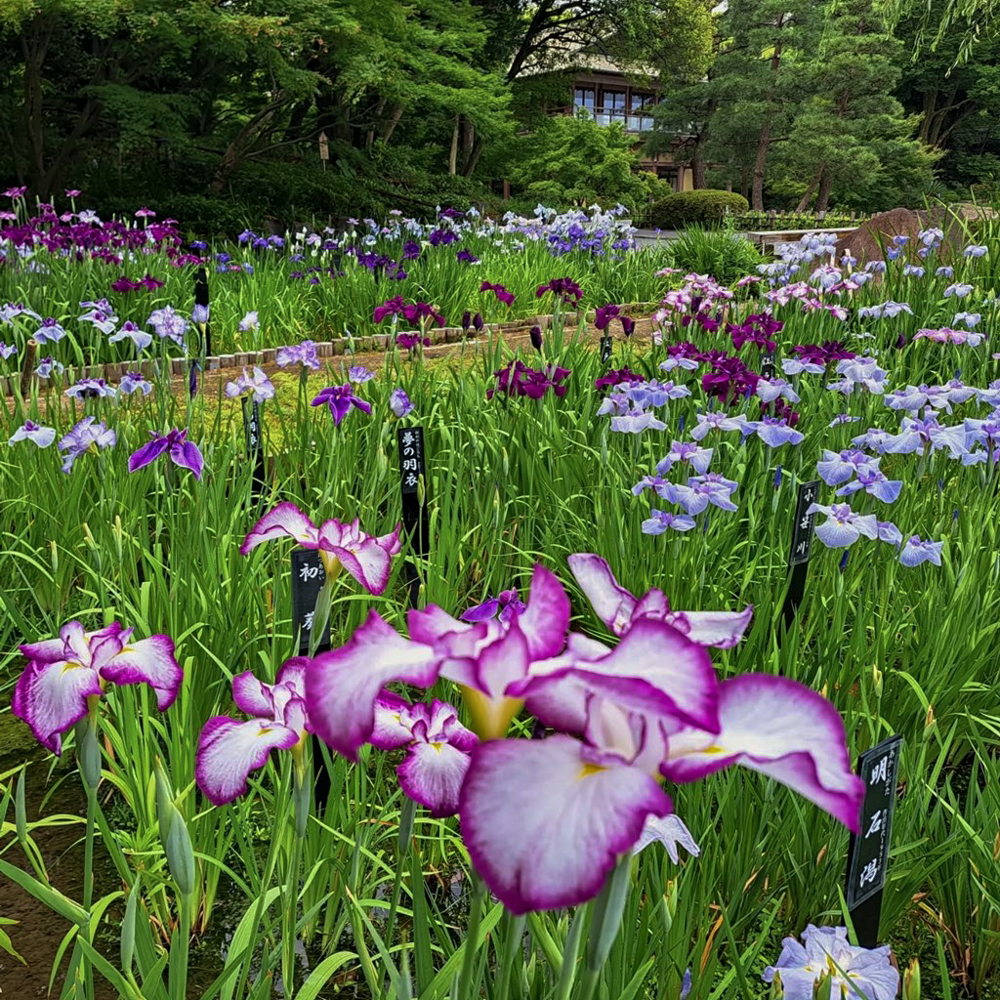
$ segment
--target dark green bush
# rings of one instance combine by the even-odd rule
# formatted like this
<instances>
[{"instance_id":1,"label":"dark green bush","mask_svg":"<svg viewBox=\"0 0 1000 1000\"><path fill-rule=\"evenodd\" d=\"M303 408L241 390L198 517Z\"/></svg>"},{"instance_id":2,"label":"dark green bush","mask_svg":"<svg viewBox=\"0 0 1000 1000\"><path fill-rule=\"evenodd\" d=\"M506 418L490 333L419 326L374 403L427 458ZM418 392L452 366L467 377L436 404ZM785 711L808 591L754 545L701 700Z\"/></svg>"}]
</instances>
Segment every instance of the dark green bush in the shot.
<instances>
[{"instance_id":1,"label":"dark green bush","mask_svg":"<svg viewBox=\"0 0 1000 1000\"><path fill-rule=\"evenodd\" d=\"M758 248L745 237L729 231L711 230L696 226L690 228L677 239L666 244L671 265L684 271L710 275L721 283L729 284L747 275L756 273L757 265L763 262L763 258Z\"/></svg>"},{"instance_id":2,"label":"dark green bush","mask_svg":"<svg viewBox=\"0 0 1000 1000\"><path fill-rule=\"evenodd\" d=\"M740 195L732 192L707 189L698 190L672 193L652 204L646 216L646 224L649 228L668 229L679 229L691 224L707 226L720 224L728 212L736 215L748 211L748 201Z\"/></svg>"}]
</instances>

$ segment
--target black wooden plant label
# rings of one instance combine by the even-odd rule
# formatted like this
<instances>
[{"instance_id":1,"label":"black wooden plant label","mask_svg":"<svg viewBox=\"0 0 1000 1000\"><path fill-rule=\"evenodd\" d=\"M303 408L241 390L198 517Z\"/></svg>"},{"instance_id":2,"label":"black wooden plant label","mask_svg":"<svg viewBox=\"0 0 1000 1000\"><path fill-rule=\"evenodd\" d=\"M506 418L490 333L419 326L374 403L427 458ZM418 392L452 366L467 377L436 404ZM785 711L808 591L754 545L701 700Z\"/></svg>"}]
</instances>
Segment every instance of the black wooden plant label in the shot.
<instances>
[{"instance_id":1,"label":"black wooden plant label","mask_svg":"<svg viewBox=\"0 0 1000 1000\"><path fill-rule=\"evenodd\" d=\"M819 498L820 481L813 481L799 485L789 562L792 567L809 562L813 532L814 514L806 514L809 507Z\"/></svg>"},{"instance_id":2,"label":"black wooden plant label","mask_svg":"<svg viewBox=\"0 0 1000 1000\"><path fill-rule=\"evenodd\" d=\"M402 511L404 534L412 555L425 556L428 550L428 526L426 508L426 477L423 429L419 426L397 428L400 466ZM420 583L416 565L412 560L406 560L405 573L410 592L412 606L416 606Z\"/></svg>"},{"instance_id":3,"label":"black wooden plant label","mask_svg":"<svg viewBox=\"0 0 1000 1000\"><path fill-rule=\"evenodd\" d=\"M202 265L195 273L195 304L208 310L210 306L208 277L206 268ZM206 358L211 355L211 337L210 322L207 318L202 326L204 341L204 350Z\"/></svg>"},{"instance_id":4,"label":"black wooden plant label","mask_svg":"<svg viewBox=\"0 0 1000 1000\"><path fill-rule=\"evenodd\" d=\"M293 629L298 632L300 656L308 653L313 624L313 619L317 598L326 580L326 573L318 551L310 549L293 549L291 556ZM328 622L320 643L318 651L322 651L330 648L330 630Z\"/></svg>"},{"instance_id":5,"label":"black wooden plant label","mask_svg":"<svg viewBox=\"0 0 1000 1000\"><path fill-rule=\"evenodd\" d=\"M858 771L865 788L859 834L851 836L847 867L846 899L860 944L865 947L876 947L878 939L882 894L885 885L897 783L897 775L903 737L896 735L861 754L858 763Z\"/></svg>"},{"instance_id":6,"label":"black wooden plant label","mask_svg":"<svg viewBox=\"0 0 1000 1000\"><path fill-rule=\"evenodd\" d=\"M600 355L602 363L607 364L611 358L613 345L612 336L605 334L600 341Z\"/></svg>"},{"instance_id":7,"label":"black wooden plant label","mask_svg":"<svg viewBox=\"0 0 1000 1000\"><path fill-rule=\"evenodd\" d=\"M246 449L249 458L253 458L256 452L260 451L262 446L261 439L261 423L260 404L245 396L242 400L242 409L244 425Z\"/></svg>"},{"instance_id":8,"label":"black wooden plant label","mask_svg":"<svg viewBox=\"0 0 1000 1000\"><path fill-rule=\"evenodd\" d=\"M776 372L775 361L775 357L773 353L769 353L764 355L763 361L761 367L761 377L769 381L774 379Z\"/></svg>"}]
</instances>

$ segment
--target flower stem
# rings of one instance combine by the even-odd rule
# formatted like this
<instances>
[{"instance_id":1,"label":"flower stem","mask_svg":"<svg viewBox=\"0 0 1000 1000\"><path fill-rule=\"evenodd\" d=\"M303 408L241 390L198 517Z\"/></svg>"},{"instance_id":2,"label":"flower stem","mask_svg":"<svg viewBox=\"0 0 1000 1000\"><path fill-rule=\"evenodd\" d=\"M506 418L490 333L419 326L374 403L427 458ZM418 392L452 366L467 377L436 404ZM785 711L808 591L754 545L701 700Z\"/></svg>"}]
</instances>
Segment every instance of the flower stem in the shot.
<instances>
[{"instance_id":1,"label":"flower stem","mask_svg":"<svg viewBox=\"0 0 1000 1000\"><path fill-rule=\"evenodd\" d=\"M472 980L479 943L478 936L486 890L485 884L476 873L472 872L470 876L473 888L473 896L470 908L470 916L465 939L463 960L456 997L464 999L474 996L471 988Z\"/></svg>"},{"instance_id":2,"label":"flower stem","mask_svg":"<svg viewBox=\"0 0 1000 1000\"><path fill-rule=\"evenodd\" d=\"M293 831L289 868L286 878L283 939L283 966L282 973L284 996L294 996L295 953L297 938L296 932L298 904L299 873L303 838Z\"/></svg>"},{"instance_id":3,"label":"flower stem","mask_svg":"<svg viewBox=\"0 0 1000 1000\"><path fill-rule=\"evenodd\" d=\"M91 930L90 913L92 905L94 884L93 871L93 861L97 804L96 787L85 781L84 784L87 797L86 830L84 864L83 907L87 914L87 923L78 930L86 944L91 944ZM94 996L92 965L89 958L81 955L84 979L83 988L83 1000L88 1000Z\"/></svg>"}]
</instances>

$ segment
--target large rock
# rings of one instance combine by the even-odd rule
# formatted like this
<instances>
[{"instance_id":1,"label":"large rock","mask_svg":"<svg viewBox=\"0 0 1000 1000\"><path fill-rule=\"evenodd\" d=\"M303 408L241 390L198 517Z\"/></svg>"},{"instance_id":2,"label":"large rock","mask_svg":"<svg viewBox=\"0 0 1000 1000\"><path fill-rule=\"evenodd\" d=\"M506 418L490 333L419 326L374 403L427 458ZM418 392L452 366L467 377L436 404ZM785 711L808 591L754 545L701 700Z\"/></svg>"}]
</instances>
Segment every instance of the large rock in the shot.
<instances>
[{"instance_id":1,"label":"large rock","mask_svg":"<svg viewBox=\"0 0 1000 1000\"><path fill-rule=\"evenodd\" d=\"M836 245L837 258L848 252L863 264L868 260L883 260L883 247L890 245L894 236L906 235L912 243L920 231L933 227L941 229L945 235L937 256L944 258L954 255L969 241L962 223L985 217L986 209L962 205L954 208L938 207L927 210L916 210L899 208L878 214L860 225L858 229L840 238Z\"/></svg>"}]
</instances>

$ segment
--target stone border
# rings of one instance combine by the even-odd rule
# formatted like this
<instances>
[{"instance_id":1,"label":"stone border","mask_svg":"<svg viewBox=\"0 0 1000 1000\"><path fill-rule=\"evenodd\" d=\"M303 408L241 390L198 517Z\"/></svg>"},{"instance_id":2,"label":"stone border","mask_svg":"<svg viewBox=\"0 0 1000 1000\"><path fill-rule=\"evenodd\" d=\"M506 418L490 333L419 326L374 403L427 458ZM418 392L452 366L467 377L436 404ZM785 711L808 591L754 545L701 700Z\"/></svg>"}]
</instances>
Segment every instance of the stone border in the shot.
<instances>
[{"instance_id":1,"label":"stone border","mask_svg":"<svg viewBox=\"0 0 1000 1000\"><path fill-rule=\"evenodd\" d=\"M425 334L433 346L458 343L464 340L479 340L484 332L504 334L525 332L536 326L548 329L555 318L551 315L539 315L514 322L484 325L482 332L471 327L467 332L460 328L433 328ZM61 374L68 386L83 378L101 378L110 383L118 383L128 371L137 371L147 378L153 378L158 362L150 358L135 361L93 365L77 368L67 365ZM394 345L395 334L378 334L367 337L348 337L316 343L317 355L322 359L351 354L387 353ZM235 354L209 356L206 361L207 371L232 370L275 363L279 347ZM24 383L25 376L23 372L0 379L0 396L14 396L15 386ZM191 358L170 358L170 374L175 377L187 375ZM648 313L656 308L655 304L636 303L621 307L623 312L631 311ZM576 325L580 319L578 313L568 312L560 317L568 325ZM25 352L31 359L29 378L33 375L37 353ZM637 333L644 322L644 318L636 318Z\"/></svg>"}]
</instances>

